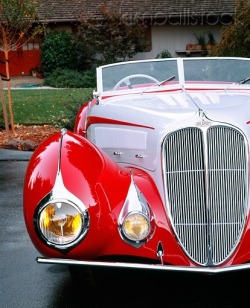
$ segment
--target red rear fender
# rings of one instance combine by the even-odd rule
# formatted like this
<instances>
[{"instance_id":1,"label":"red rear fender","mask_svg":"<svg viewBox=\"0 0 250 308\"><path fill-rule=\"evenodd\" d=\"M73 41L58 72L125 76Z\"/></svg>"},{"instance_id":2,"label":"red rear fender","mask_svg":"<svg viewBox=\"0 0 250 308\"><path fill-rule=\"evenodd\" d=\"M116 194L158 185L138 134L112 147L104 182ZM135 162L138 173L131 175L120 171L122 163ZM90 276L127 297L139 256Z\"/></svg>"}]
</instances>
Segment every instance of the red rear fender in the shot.
<instances>
[{"instance_id":1,"label":"red rear fender","mask_svg":"<svg viewBox=\"0 0 250 308\"><path fill-rule=\"evenodd\" d=\"M74 126L74 132L75 132L84 137L86 137L87 118L87 112L89 108L89 105L93 105L96 104L97 100L97 98L95 98L89 103L87 102L82 105L77 114Z\"/></svg>"}]
</instances>

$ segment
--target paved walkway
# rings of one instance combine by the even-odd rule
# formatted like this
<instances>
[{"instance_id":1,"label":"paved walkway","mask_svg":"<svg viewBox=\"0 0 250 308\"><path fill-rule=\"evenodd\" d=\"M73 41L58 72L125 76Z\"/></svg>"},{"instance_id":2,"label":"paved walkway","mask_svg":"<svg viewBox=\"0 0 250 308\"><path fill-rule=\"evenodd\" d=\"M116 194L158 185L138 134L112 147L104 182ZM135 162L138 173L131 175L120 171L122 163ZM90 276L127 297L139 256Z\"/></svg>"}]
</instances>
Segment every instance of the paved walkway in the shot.
<instances>
[{"instance_id":1,"label":"paved walkway","mask_svg":"<svg viewBox=\"0 0 250 308\"><path fill-rule=\"evenodd\" d=\"M0 149L0 161L28 161L34 152L32 151L25 151L5 149Z\"/></svg>"},{"instance_id":2,"label":"paved walkway","mask_svg":"<svg viewBox=\"0 0 250 308\"><path fill-rule=\"evenodd\" d=\"M24 75L22 76L12 76L10 81L12 89L13 88L20 88L32 87L36 85L40 86L43 85L44 80L40 78L35 77L28 75L29 76ZM2 80L3 88L7 88L7 82Z\"/></svg>"}]
</instances>

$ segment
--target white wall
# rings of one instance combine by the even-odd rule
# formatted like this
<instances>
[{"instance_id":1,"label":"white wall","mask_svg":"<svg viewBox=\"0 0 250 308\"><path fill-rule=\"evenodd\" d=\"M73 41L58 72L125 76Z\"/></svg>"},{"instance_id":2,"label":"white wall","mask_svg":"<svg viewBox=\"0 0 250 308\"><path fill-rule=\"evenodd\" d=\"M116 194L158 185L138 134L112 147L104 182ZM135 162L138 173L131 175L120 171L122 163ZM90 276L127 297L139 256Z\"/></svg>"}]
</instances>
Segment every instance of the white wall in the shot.
<instances>
[{"instance_id":1,"label":"white wall","mask_svg":"<svg viewBox=\"0 0 250 308\"><path fill-rule=\"evenodd\" d=\"M157 55L159 53L165 49L167 49L173 57L177 57L181 55L175 52L177 51L185 51L187 43L193 43L193 44L197 43L194 34L204 34L207 39L206 32L211 31L214 35L216 42L219 42L221 36L220 32L222 27L217 25L213 26L182 26L164 25L162 26L152 26L152 30L151 34L152 38L152 50L149 52L139 53L135 55L134 60L141 59L146 59L155 58Z\"/></svg>"}]
</instances>

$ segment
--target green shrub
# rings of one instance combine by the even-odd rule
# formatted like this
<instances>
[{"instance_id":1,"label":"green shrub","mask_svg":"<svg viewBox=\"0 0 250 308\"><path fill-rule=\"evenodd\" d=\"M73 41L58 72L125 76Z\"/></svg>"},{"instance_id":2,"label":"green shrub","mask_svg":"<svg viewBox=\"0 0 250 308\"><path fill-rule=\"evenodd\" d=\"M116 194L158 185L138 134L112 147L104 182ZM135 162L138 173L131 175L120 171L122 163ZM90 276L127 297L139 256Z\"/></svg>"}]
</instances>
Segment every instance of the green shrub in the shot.
<instances>
[{"instance_id":1,"label":"green shrub","mask_svg":"<svg viewBox=\"0 0 250 308\"><path fill-rule=\"evenodd\" d=\"M94 69L90 70L87 70L83 72L84 83L86 88L96 88L96 70Z\"/></svg>"},{"instance_id":2,"label":"green shrub","mask_svg":"<svg viewBox=\"0 0 250 308\"><path fill-rule=\"evenodd\" d=\"M92 95L90 95L88 96L83 98L83 100L77 100L72 96L70 101L64 104L64 111L65 109L63 116L61 116L58 120L56 124L60 127L62 127L73 131L75 123L76 118L78 111L83 104L91 100L92 99Z\"/></svg>"},{"instance_id":3,"label":"green shrub","mask_svg":"<svg viewBox=\"0 0 250 308\"><path fill-rule=\"evenodd\" d=\"M94 88L96 84L95 76L95 72L93 71L87 71L83 73L81 73L75 70L68 69L56 68L50 75L45 78L44 83L44 84L52 87L61 88L89 88L93 87Z\"/></svg>"},{"instance_id":4,"label":"green shrub","mask_svg":"<svg viewBox=\"0 0 250 308\"><path fill-rule=\"evenodd\" d=\"M44 77L48 76L51 73L57 68L77 69L78 64L77 57L77 44L75 38L71 32L64 30L60 31L52 30L46 34L41 44L41 63L43 71Z\"/></svg>"},{"instance_id":5,"label":"green shrub","mask_svg":"<svg viewBox=\"0 0 250 308\"><path fill-rule=\"evenodd\" d=\"M170 52L166 49L164 49L164 50L157 54L156 59L165 58L172 58L172 56Z\"/></svg>"}]
</instances>

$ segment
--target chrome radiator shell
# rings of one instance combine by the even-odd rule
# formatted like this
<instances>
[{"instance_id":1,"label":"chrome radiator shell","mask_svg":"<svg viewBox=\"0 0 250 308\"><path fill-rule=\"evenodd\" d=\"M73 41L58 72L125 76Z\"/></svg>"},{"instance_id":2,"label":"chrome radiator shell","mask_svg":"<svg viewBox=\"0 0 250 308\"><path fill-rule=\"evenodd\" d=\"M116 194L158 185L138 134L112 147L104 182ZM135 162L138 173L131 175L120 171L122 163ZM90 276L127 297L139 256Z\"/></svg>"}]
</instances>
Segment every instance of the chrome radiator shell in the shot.
<instances>
[{"instance_id":1,"label":"chrome radiator shell","mask_svg":"<svg viewBox=\"0 0 250 308\"><path fill-rule=\"evenodd\" d=\"M177 130L166 136L163 143L163 159L164 179L167 202L167 208L175 235L186 254L196 263L203 266L213 266L221 264L229 258L239 243L246 221L248 202L247 198L248 194L248 155L246 139L241 131L232 126L215 124L205 128L188 127Z\"/></svg>"}]
</instances>

